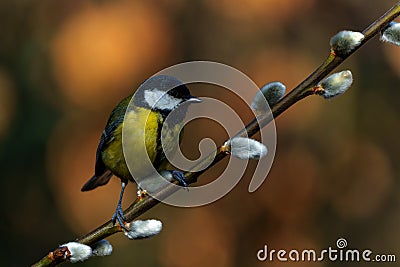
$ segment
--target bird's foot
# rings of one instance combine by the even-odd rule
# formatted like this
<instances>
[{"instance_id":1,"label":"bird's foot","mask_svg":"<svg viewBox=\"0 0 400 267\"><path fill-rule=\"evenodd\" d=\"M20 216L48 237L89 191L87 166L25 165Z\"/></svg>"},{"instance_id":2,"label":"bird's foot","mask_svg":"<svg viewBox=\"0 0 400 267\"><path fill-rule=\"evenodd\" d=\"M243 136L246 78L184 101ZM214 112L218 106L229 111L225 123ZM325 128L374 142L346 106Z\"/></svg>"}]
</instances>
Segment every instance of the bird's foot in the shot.
<instances>
[{"instance_id":1,"label":"bird's foot","mask_svg":"<svg viewBox=\"0 0 400 267\"><path fill-rule=\"evenodd\" d=\"M179 184L186 188L188 187L188 183L184 174L181 171L173 170L168 171L172 174L173 178L179 182Z\"/></svg>"},{"instance_id":2,"label":"bird's foot","mask_svg":"<svg viewBox=\"0 0 400 267\"><path fill-rule=\"evenodd\" d=\"M123 230L127 230L127 224L126 219L123 213L123 209L122 209L121 205L117 205L116 211L115 212L112 217L112 221L115 226L115 224L117 220Z\"/></svg>"}]
</instances>

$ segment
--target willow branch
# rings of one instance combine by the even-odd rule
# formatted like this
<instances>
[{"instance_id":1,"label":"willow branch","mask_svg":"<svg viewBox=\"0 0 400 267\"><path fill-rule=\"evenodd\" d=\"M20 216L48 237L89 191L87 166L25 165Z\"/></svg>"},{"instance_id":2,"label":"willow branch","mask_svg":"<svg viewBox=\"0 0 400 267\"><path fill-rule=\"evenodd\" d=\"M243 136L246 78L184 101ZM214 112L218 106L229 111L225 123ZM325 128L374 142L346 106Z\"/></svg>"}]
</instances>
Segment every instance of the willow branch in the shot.
<instances>
[{"instance_id":1,"label":"willow branch","mask_svg":"<svg viewBox=\"0 0 400 267\"><path fill-rule=\"evenodd\" d=\"M313 94L312 89L326 76L346 59L359 49L363 45L376 35L400 14L400 1L392 7L392 8L365 29L363 30L364 38L358 46L344 55L338 56L331 50L328 56L322 64L308 77L293 89L283 98L271 108L272 115L259 118L255 118L244 128L234 136L252 136L269 123L297 102L306 97ZM125 210L124 215L129 223L159 203L158 199L162 200L179 190L174 185L170 184L155 193L155 198L147 195L140 199L137 199ZM120 225L113 225L112 221L110 220L91 232L74 240L77 242L89 245L93 244L109 236L122 231ZM186 178L189 184L196 182L198 177L226 156L220 146L216 151L201 161L194 169L200 169L200 165L213 161L206 169L198 172L185 172ZM67 260L63 255L62 248L57 248L31 266L37 267L42 266L55 266Z\"/></svg>"}]
</instances>

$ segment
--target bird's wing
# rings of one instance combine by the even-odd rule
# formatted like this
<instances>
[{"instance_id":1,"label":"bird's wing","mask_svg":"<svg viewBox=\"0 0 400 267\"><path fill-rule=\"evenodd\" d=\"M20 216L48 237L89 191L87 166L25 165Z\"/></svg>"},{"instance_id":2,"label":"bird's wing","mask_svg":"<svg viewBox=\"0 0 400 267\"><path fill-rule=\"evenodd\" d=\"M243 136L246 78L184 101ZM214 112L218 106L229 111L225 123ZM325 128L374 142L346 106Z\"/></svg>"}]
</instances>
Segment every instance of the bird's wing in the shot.
<instances>
[{"instance_id":1,"label":"bird's wing","mask_svg":"<svg viewBox=\"0 0 400 267\"><path fill-rule=\"evenodd\" d=\"M113 110L102 134L97 149L96 154L95 171L95 175L88 181L84 185L81 190L86 191L91 190L99 186L104 185L108 182L112 175L111 171L107 168L103 161L102 157L102 153L107 146L113 141L114 137L114 133L118 127L123 121L126 109L132 96L128 96L128 97L121 101L119 105Z\"/></svg>"},{"instance_id":2,"label":"bird's wing","mask_svg":"<svg viewBox=\"0 0 400 267\"><path fill-rule=\"evenodd\" d=\"M88 191L94 189L99 186L107 184L111 177L112 173L105 165L102 159L102 152L105 148L113 139L113 134L116 129L121 122L118 120L112 123L108 123L106 127L101 136L99 144L96 153L95 172L94 176L85 183L81 190L82 191Z\"/></svg>"},{"instance_id":3,"label":"bird's wing","mask_svg":"<svg viewBox=\"0 0 400 267\"><path fill-rule=\"evenodd\" d=\"M109 119L103 132L101 136L99 144L96 153L95 176L99 176L103 174L107 169L102 159L102 153L107 146L114 140L114 133L118 127L123 122L126 110L131 99L132 95L122 100L113 110L110 115Z\"/></svg>"}]
</instances>

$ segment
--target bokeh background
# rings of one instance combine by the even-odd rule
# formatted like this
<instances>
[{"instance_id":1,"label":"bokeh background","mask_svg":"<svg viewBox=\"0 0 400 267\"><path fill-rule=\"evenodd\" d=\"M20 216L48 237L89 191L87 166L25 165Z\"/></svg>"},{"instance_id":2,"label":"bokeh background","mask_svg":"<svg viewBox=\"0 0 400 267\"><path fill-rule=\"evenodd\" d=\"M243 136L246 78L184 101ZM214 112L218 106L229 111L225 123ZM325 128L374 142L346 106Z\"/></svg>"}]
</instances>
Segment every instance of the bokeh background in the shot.
<instances>
[{"instance_id":1,"label":"bokeh background","mask_svg":"<svg viewBox=\"0 0 400 267\"><path fill-rule=\"evenodd\" d=\"M26 266L33 263L55 247L85 233L109 219L115 208L120 186L119 179L113 179L107 186L88 193L80 193L80 187L93 173L95 151L99 137L110 112L119 100L131 93L144 79L165 67L190 60L212 60L230 65L244 72L259 85L278 80L292 88L309 74L327 56L329 38L341 29L362 30L396 1L352 0L221 0L80 1L76 0L62 1L0 0L0 181L1 229L0 266ZM310 97L297 104L276 120L278 143L274 165L266 181L259 190L251 194L247 192L254 162L241 182L225 198L204 207L187 209L159 205L141 218L160 218L164 224L162 234L148 240L130 241L120 234L108 238L115 248L111 257L93 258L80 266L263 266L268 263L257 261L256 254L266 243L270 249L296 249L334 247L338 237L347 238L350 248L370 249L376 253L396 254L400 258L400 169L399 164L400 154L400 48L380 43L376 37L342 65L339 69L352 69L355 80L351 90L337 99L326 101L318 97ZM205 125L198 125L188 131L185 143L186 151L197 151L194 141L208 136L221 143L225 137L223 131L215 125L215 132ZM233 107L238 100L206 87L198 86L194 94L221 97ZM364 266L366 263L292 263L291 266ZM124 199L125 206L135 198L135 186L130 185ZM207 172L203 179L214 179L223 166ZM269 262L268 266L283 266L284 262ZM245 122L251 119L249 111L242 114Z\"/></svg>"}]
</instances>

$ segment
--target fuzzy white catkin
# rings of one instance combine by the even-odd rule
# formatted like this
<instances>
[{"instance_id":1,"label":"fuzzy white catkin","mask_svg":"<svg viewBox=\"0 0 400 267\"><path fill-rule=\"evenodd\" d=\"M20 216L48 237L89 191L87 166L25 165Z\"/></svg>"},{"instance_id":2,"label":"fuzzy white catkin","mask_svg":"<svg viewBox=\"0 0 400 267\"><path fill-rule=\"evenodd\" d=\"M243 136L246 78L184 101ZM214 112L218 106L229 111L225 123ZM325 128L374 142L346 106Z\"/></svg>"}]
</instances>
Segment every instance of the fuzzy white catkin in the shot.
<instances>
[{"instance_id":1,"label":"fuzzy white catkin","mask_svg":"<svg viewBox=\"0 0 400 267\"><path fill-rule=\"evenodd\" d=\"M364 39L364 35L360 32L350 31L344 30L346 31L341 31L334 36L330 39L330 45L337 55L342 56L347 54L360 44L363 39Z\"/></svg>"},{"instance_id":2,"label":"fuzzy white catkin","mask_svg":"<svg viewBox=\"0 0 400 267\"><path fill-rule=\"evenodd\" d=\"M285 85L279 82L272 82L263 86L256 94L251 104L251 108L258 113L262 113L266 111L266 104L270 105L268 106L272 106L275 104L282 98L285 93L286 89Z\"/></svg>"},{"instance_id":3,"label":"fuzzy white catkin","mask_svg":"<svg viewBox=\"0 0 400 267\"><path fill-rule=\"evenodd\" d=\"M112 246L107 240L103 239L99 241L92 246L92 254L95 256L106 256L111 255L111 254L113 250Z\"/></svg>"},{"instance_id":4,"label":"fuzzy white catkin","mask_svg":"<svg viewBox=\"0 0 400 267\"><path fill-rule=\"evenodd\" d=\"M152 219L148 220L144 220L146 221L139 220L132 222L129 227L129 231L125 231L124 234L130 239L139 239L148 238L152 236L156 235L160 233L162 229L162 222L158 220Z\"/></svg>"},{"instance_id":5,"label":"fuzzy white catkin","mask_svg":"<svg viewBox=\"0 0 400 267\"><path fill-rule=\"evenodd\" d=\"M322 80L319 86L322 87L323 91L321 95L326 99L332 98L341 94L348 90L351 85L353 81L352 75L351 71L347 70L341 72L335 73Z\"/></svg>"},{"instance_id":6,"label":"fuzzy white catkin","mask_svg":"<svg viewBox=\"0 0 400 267\"><path fill-rule=\"evenodd\" d=\"M388 27L384 30L383 31L381 35L380 40L386 42L391 43L395 45L400 46L400 23L392 22L391 22Z\"/></svg>"},{"instance_id":7,"label":"fuzzy white catkin","mask_svg":"<svg viewBox=\"0 0 400 267\"><path fill-rule=\"evenodd\" d=\"M227 142L226 146L230 147L230 153L231 155L240 159L258 159L264 157L267 153L267 147L263 144L253 139L241 137L236 137L227 141Z\"/></svg>"},{"instance_id":8,"label":"fuzzy white catkin","mask_svg":"<svg viewBox=\"0 0 400 267\"><path fill-rule=\"evenodd\" d=\"M76 242L70 242L59 246L62 247L67 247L70 253L69 261L72 263L77 263L75 262L83 261L87 259L92 256L92 248L89 246Z\"/></svg>"}]
</instances>

